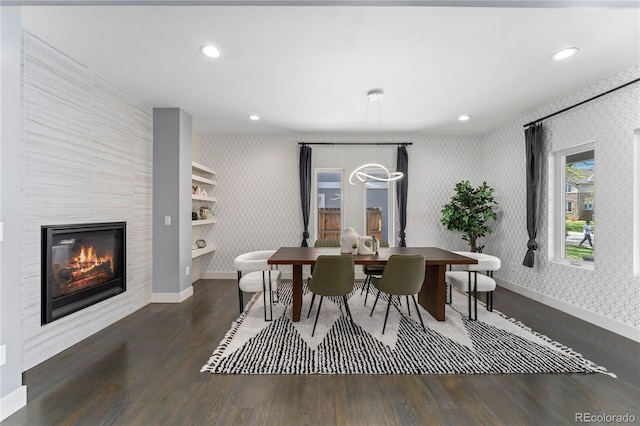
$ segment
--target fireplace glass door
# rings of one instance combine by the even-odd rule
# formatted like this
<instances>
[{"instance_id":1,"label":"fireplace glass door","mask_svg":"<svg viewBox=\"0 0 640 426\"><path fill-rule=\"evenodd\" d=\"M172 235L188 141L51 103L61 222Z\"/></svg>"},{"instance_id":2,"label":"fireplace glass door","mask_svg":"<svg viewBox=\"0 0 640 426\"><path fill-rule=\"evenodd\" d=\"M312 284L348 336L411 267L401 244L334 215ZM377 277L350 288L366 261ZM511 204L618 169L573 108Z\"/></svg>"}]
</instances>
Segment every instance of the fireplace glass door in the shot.
<instances>
[{"instance_id":1,"label":"fireplace glass door","mask_svg":"<svg viewBox=\"0 0 640 426\"><path fill-rule=\"evenodd\" d=\"M43 264L42 297L43 304L42 319L44 324L125 291L125 222L94 224L54 226L42 227Z\"/></svg>"}]
</instances>

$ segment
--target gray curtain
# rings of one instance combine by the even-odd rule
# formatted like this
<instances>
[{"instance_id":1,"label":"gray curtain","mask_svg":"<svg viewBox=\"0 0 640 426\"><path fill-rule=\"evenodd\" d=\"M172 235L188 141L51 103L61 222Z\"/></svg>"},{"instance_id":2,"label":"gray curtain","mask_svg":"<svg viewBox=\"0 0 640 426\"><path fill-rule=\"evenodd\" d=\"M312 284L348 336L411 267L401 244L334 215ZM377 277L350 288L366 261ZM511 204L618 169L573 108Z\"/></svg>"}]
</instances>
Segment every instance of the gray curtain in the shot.
<instances>
[{"instance_id":1,"label":"gray curtain","mask_svg":"<svg viewBox=\"0 0 640 426\"><path fill-rule=\"evenodd\" d=\"M300 174L300 191L302 211L304 229L303 232L303 237L301 247L308 247L307 239L309 238L308 226L310 209L311 187L311 161L312 149L307 145L300 145L300 152L299 168Z\"/></svg>"},{"instance_id":2,"label":"gray curtain","mask_svg":"<svg viewBox=\"0 0 640 426\"><path fill-rule=\"evenodd\" d=\"M406 247L405 234L407 210L407 199L408 177L408 155L406 147L403 145L398 147L397 152L397 160L396 171L401 172L405 175L396 182L397 197L400 229L399 232L399 247Z\"/></svg>"},{"instance_id":3,"label":"gray curtain","mask_svg":"<svg viewBox=\"0 0 640 426\"><path fill-rule=\"evenodd\" d=\"M539 247L536 241L538 226L538 222L541 186L541 172L543 160L542 156L543 152L542 123L537 123L525 129L526 154L527 206L527 228L529 239L527 245L528 249L522 264L528 267L534 267L534 252Z\"/></svg>"}]
</instances>

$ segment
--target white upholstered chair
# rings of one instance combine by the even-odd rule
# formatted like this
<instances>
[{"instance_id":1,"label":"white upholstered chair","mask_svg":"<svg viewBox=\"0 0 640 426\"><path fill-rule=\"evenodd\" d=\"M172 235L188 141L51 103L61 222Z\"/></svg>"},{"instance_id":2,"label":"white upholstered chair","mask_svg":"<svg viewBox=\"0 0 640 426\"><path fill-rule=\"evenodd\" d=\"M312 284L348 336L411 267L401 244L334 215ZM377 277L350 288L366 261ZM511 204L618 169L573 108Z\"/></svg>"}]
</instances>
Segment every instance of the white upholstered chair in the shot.
<instances>
[{"instance_id":1,"label":"white upholstered chair","mask_svg":"<svg viewBox=\"0 0 640 426\"><path fill-rule=\"evenodd\" d=\"M445 278L447 285L455 287L460 290L468 293L468 299L469 319L473 320L477 320L477 292L483 292L487 293L487 300L486 307L488 311L493 311L493 292L496 287L496 283L493 277L493 272L499 269L501 265L500 259L494 256L486 254L474 252L470 252L454 251L453 253L478 260L477 264L466 265L466 269L462 271L447 271ZM472 316L472 292L474 301L474 315ZM478 273L483 271L487 274Z\"/></svg>"},{"instance_id":2,"label":"white upholstered chair","mask_svg":"<svg viewBox=\"0 0 640 426\"><path fill-rule=\"evenodd\" d=\"M272 321L272 314L273 292L277 290L281 280L281 271L274 269L266 262L275 252L275 250L263 250L245 253L234 258L234 266L238 274L239 307L241 314L244 309L243 296L243 292L263 292L265 321ZM269 307L269 317L267 317L267 303Z\"/></svg>"}]
</instances>

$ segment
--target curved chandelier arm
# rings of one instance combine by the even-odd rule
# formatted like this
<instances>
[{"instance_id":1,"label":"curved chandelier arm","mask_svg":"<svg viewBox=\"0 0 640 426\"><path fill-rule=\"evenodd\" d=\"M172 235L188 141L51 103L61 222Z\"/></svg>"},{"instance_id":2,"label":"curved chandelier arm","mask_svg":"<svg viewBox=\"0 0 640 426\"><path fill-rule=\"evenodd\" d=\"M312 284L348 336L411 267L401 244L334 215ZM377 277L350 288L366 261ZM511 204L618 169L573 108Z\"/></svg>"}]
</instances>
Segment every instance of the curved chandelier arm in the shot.
<instances>
[{"instance_id":1,"label":"curved chandelier arm","mask_svg":"<svg viewBox=\"0 0 640 426\"><path fill-rule=\"evenodd\" d=\"M377 176L368 175L368 174L361 172L357 172L357 176L360 181L365 182L365 180L374 180L384 182L388 182L397 180L402 178L404 173L400 172L394 172L389 174L389 177L385 178L384 178ZM367 179L362 179L362 177L366 178Z\"/></svg>"},{"instance_id":2,"label":"curved chandelier arm","mask_svg":"<svg viewBox=\"0 0 640 426\"><path fill-rule=\"evenodd\" d=\"M395 172L391 173L387 168L380 164L374 163L369 163L361 166L355 169L351 174L349 178L349 184L355 185L358 183L353 180L354 176L361 182L365 182L369 180L374 180L378 181L387 182L393 181L403 178L403 172ZM367 168L377 168L381 169L386 173L386 177L373 176L362 171L362 170Z\"/></svg>"}]
</instances>

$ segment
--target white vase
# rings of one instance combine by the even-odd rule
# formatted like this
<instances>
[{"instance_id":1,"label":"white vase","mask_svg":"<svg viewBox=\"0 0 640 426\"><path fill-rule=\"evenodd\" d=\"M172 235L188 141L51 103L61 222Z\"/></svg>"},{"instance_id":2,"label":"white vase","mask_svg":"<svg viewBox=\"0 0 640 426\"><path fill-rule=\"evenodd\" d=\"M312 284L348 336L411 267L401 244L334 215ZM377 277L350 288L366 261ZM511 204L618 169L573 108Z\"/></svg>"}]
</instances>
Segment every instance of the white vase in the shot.
<instances>
[{"instance_id":1,"label":"white vase","mask_svg":"<svg viewBox=\"0 0 640 426\"><path fill-rule=\"evenodd\" d=\"M346 227L342 233L341 238L341 253L351 253L351 248L354 243L357 244L358 242L359 235L354 228L350 227Z\"/></svg>"},{"instance_id":2,"label":"white vase","mask_svg":"<svg viewBox=\"0 0 640 426\"><path fill-rule=\"evenodd\" d=\"M358 237L358 254L366 255L374 253L373 248L373 237L369 236L362 236Z\"/></svg>"}]
</instances>

